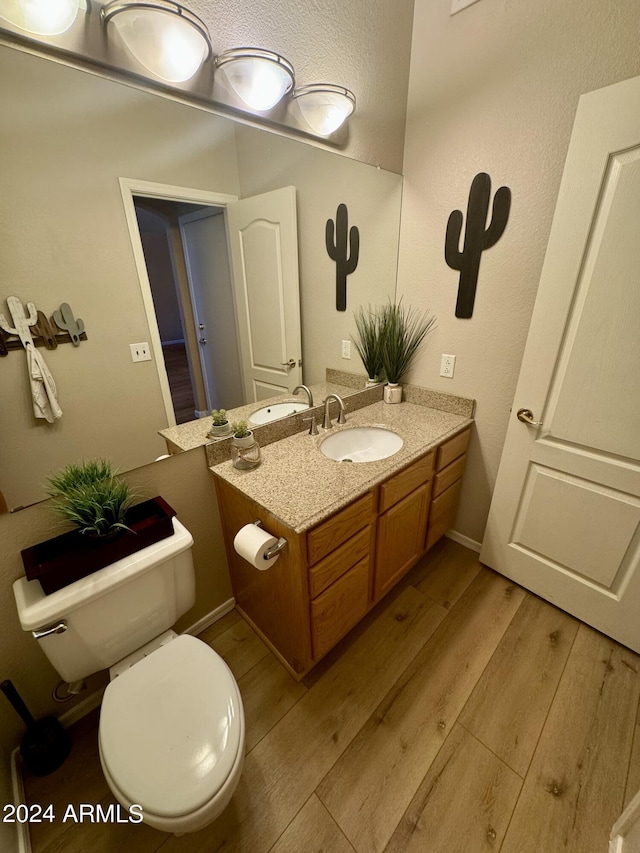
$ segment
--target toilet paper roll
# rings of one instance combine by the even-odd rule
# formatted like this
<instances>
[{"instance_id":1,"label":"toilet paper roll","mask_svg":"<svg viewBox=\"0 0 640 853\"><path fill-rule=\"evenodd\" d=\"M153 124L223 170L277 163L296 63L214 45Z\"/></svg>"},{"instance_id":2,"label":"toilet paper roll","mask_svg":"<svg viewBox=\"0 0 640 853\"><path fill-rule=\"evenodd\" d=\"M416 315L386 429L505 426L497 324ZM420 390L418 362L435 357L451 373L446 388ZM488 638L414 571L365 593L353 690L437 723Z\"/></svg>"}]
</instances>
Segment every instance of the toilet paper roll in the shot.
<instances>
[{"instance_id":1,"label":"toilet paper roll","mask_svg":"<svg viewBox=\"0 0 640 853\"><path fill-rule=\"evenodd\" d=\"M267 570L279 557L279 553L267 560L264 555L269 548L277 543L278 539L255 524L247 524L239 530L234 539L234 549L245 560L260 570Z\"/></svg>"}]
</instances>

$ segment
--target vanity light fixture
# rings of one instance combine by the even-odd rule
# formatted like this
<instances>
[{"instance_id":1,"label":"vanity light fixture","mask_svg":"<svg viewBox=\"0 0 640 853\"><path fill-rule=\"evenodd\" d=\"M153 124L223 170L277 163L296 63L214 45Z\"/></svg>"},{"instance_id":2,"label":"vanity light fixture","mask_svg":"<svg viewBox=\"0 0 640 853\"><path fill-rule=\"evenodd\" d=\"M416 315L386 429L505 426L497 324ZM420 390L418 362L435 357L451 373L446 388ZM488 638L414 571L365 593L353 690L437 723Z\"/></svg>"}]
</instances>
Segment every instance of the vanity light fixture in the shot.
<instances>
[{"instance_id":1,"label":"vanity light fixture","mask_svg":"<svg viewBox=\"0 0 640 853\"><path fill-rule=\"evenodd\" d=\"M309 84L295 90L293 96L306 122L317 135L327 136L337 130L355 110L356 101L355 94L344 87L332 84Z\"/></svg>"},{"instance_id":2,"label":"vanity light fixture","mask_svg":"<svg viewBox=\"0 0 640 853\"><path fill-rule=\"evenodd\" d=\"M0 5L0 16L19 28L37 35L58 35L67 31L75 22L82 0L1 0Z\"/></svg>"},{"instance_id":3,"label":"vanity light fixture","mask_svg":"<svg viewBox=\"0 0 640 853\"><path fill-rule=\"evenodd\" d=\"M237 96L251 109L260 112L267 111L275 107L294 86L294 69L290 62L275 52L258 48L235 48L218 55L215 60L216 69L221 70Z\"/></svg>"},{"instance_id":4,"label":"vanity light fixture","mask_svg":"<svg viewBox=\"0 0 640 853\"><path fill-rule=\"evenodd\" d=\"M145 68L164 80L173 83L183 82L194 76L201 66L212 54L211 40L206 26L202 20L180 4L166 0L114 0L102 8L101 13L105 25L112 23L130 52Z\"/></svg>"}]
</instances>

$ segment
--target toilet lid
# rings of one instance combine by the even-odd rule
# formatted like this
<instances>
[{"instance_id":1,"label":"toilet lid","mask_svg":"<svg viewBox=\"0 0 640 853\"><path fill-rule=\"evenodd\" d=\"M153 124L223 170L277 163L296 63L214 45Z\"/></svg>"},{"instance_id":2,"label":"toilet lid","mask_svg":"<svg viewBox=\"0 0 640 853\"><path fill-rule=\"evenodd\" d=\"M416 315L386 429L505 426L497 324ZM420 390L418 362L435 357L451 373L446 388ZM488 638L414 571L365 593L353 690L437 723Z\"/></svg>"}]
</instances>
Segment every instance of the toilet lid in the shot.
<instances>
[{"instance_id":1,"label":"toilet lid","mask_svg":"<svg viewBox=\"0 0 640 853\"><path fill-rule=\"evenodd\" d=\"M99 730L101 756L108 772L125 797L156 815L170 817L191 813L212 799L226 781L243 745L244 722L242 704L235 680L225 662L205 643L189 635L181 635L140 661L109 684L103 698Z\"/></svg>"}]
</instances>

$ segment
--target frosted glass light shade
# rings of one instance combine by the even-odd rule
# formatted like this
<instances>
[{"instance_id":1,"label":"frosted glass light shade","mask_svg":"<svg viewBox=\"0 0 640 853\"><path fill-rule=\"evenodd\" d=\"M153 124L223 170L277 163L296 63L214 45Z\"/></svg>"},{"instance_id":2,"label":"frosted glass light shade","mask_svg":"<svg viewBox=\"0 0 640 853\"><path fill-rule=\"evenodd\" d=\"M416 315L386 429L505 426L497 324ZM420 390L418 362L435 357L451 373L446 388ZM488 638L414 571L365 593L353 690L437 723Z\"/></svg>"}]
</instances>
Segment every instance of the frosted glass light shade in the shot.
<instances>
[{"instance_id":1,"label":"frosted glass light shade","mask_svg":"<svg viewBox=\"0 0 640 853\"><path fill-rule=\"evenodd\" d=\"M0 0L0 16L9 21L17 27L38 35L58 35L69 29L76 19L79 8L79 0Z\"/></svg>"},{"instance_id":2,"label":"frosted glass light shade","mask_svg":"<svg viewBox=\"0 0 640 853\"><path fill-rule=\"evenodd\" d=\"M211 45L207 29L202 21L179 4L157 0L153 2L121 2L117 0L102 8L103 21L113 24L130 53L149 71L167 82L183 82L194 76L204 62L211 54Z\"/></svg>"},{"instance_id":3,"label":"frosted glass light shade","mask_svg":"<svg viewBox=\"0 0 640 853\"><path fill-rule=\"evenodd\" d=\"M293 66L279 54L257 48L238 48L221 53L216 59L216 67L224 73L230 85L239 98L253 110L260 112L270 110L293 88L294 82Z\"/></svg>"},{"instance_id":4,"label":"frosted glass light shade","mask_svg":"<svg viewBox=\"0 0 640 853\"><path fill-rule=\"evenodd\" d=\"M327 136L336 131L355 110L355 96L349 89L331 84L310 84L296 90L293 95L306 122L315 133L322 136Z\"/></svg>"}]
</instances>

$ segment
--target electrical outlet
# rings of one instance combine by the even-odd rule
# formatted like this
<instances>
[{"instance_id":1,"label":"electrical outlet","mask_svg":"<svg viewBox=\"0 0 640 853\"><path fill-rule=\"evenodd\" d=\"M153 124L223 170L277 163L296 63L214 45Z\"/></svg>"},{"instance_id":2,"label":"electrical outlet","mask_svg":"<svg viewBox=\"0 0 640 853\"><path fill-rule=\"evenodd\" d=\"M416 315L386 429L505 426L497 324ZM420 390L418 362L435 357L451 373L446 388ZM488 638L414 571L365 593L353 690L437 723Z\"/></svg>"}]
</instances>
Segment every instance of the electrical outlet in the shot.
<instances>
[{"instance_id":1,"label":"electrical outlet","mask_svg":"<svg viewBox=\"0 0 640 853\"><path fill-rule=\"evenodd\" d=\"M133 362L149 361L152 360L149 343L147 342L130 344L131 356Z\"/></svg>"},{"instance_id":2,"label":"electrical outlet","mask_svg":"<svg viewBox=\"0 0 640 853\"><path fill-rule=\"evenodd\" d=\"M351 359L351 342L347 340L342 340L342 359Z\"/></svg>"},{"instance_id":3,"label":"electrical outlet","mask_svg":"<svg viewBox=\"0 0 640 853\"><path fill-rule=\"evenodd\" d=\"M454 373L456 356L448 354L443 354L441 361L440 376L448 378L453 378Z\"/></svg>"}]
</instances>

